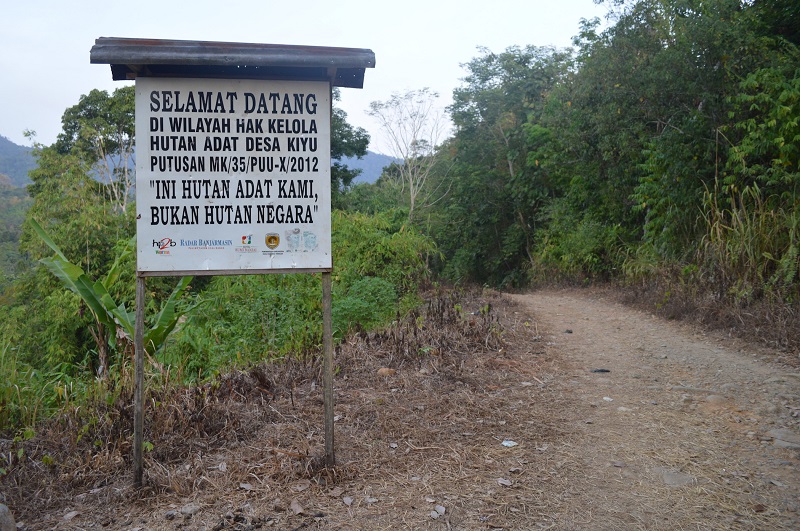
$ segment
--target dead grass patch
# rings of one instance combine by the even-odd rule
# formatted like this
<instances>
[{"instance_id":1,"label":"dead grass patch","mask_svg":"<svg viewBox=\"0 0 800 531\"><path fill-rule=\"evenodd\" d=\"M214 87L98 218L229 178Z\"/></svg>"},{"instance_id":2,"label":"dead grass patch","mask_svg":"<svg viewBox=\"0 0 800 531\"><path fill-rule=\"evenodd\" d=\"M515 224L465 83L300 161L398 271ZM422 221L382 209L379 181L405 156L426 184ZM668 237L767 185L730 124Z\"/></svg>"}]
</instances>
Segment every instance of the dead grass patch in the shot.
<instances>
[{"instance_id":1,"label":"dead grass patch","mask_svg":"<svg viewBox=\"0 0 800 531\"><path fill-rule=\"evenodd\" d=\"M545 376L539 372L547 362L529 341L535 327L498 293L476 291L465 293L434 293L421 308L382 331L356 334L336 347L336 467L321 466L324 445L320 364L313 355L232 372L202 386L150 389L147 398L145 488L134 492L130 486L131 396L124 391L112 405L96 404L93 410L72 410L41 426L30 441L1 441L3 455L18 453L2 480L3 499L32 530L52 526L69 507L109 527L139 520L166 526L170 503L179 508L192 501L202 507L196 518L208 518L210 526L243 522L290 526L307 524L366 529L429 525L437 506L446 510L435 520L458 527L503 525L555 510L541 488L563 474L564 463L549 463L549 456L536 449L561 437L552 400L541 400ZM500 444L505 438L519 443L511 449ZM378 376L379 368L395 369L389 376ZM137 510L121 509L133 498Z\"/></svg>"}]
</instances>

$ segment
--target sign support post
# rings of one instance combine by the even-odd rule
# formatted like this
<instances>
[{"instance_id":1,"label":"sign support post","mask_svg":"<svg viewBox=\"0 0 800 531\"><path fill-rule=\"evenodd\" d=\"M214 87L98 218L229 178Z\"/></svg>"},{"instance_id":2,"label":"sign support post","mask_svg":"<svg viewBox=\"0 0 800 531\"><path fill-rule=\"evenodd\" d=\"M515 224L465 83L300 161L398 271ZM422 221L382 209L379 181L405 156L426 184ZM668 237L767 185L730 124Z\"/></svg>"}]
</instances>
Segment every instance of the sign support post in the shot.
<instances>
[{"instance_id":1,"label":"sign support post","mask_svg":"<svg viewBox=\"0 0 800 531\"><path fill-rule=\"evenodd\" d=\"M136 291L135 300L136 304L135 315L135 354L134 369L135 373L134 402L133 464L134 470L134 486L139 489L143 483L143 452L144 382L144 304L146 282L144 276L137 274L136 279Z\"/></svg>"},{"instance_id":2,"label":"sign support post","mask_svg":"<svg viewBox=\"0 0 800 531\"><path fill-rule=\"evenodd\" d=\"M333 382L333 355L332 332L332 300L331 287L332 281L330 272L323 272L322 276L323 318L323 370L325 445L325 466L335 466L334 441L334 405Z\"/></svg>"}]
</instances>

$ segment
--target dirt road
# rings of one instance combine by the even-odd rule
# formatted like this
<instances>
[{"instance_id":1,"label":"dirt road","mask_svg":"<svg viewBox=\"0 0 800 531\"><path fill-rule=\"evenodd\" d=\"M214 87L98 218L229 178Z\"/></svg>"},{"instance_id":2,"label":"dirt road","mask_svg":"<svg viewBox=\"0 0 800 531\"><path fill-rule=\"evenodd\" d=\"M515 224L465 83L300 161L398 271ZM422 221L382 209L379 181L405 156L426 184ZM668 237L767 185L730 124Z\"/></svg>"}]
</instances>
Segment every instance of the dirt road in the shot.
<instances>
[{"instance_id":1,"label":"dirt road","mask_svg":"<svg viewBox=\"0 0 800 531\"><path fill-rule=\"evenodd\" d=\"M544 292L513 297L536 318L547 349L557 354L565 372L554 375L550 385L562 387L575 401L564 419L578 430L570 436L576 458L584 461L586 477L575 479L575 498L560 526L578 528L706 529L711 528L800 529L800 372L773 362L744 344L715 339L682 326L627 308L604 297L586 292Z\"/></svg>"},{"instance_id":2,"label":"dirt road","mask_svg":"<svg viewBox=\"0 0 800 531\"><path fill-rule=\"evenodd\" d=\"M153 452L146 458L146 489L133 491L124 448L91 455L81 467L43 469L35 440L26 450L34 476L10 475L5 478L6 498L28 530L49 529L262 529L598 529L800 529L800 372L780 364L780 357L727 339L718 339L621 305L599 292L585 290L508 296L481 292L459 301L446 294L387 332L354 336L337 348L335 389L337 467L326 470L313 456L323 448L321 392L314 364L272 365L226 376L203 392L185 392L185 400L148 414ZM68 457L51 454L51 461L66 462Z\"/></svg>"}]
</instances>

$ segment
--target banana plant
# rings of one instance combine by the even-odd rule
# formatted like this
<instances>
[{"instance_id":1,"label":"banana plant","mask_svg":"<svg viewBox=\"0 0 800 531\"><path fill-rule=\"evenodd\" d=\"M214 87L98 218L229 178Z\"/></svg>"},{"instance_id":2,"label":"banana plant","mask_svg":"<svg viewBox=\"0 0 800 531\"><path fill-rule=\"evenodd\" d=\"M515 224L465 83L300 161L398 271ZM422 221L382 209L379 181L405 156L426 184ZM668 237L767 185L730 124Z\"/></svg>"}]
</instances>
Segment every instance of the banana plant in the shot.
<instances>
[{"instance_id":1,"label":"banana plant","mask_svg":"<svg viewBox=\"0 0 800 531\"><path fill-rule=\"evenodd\" d=\"M131 238L123 250L117 255L113 264L103 279L94 281L85 273L81 267L69 261L58 246L35 220L31 218L30 223L43 242L55 252L55 256L39 260L53 275L57 277L66 288L80 296L92 314L95 323L90 332L97 345L100 366L97 374L104 378L108 372L108 357L110 350L123 351L132 346L135 330L135 312L128 310L124 303L116 304L108 289L119 279L123 262L135 250L135 238ZM179 309L177 303L190 284L192 277L182 277L156 316L150 327L145 329L144 346L148 353L155 353L163 344L182 316L192 311L200 303Z\"/></svg>"}]
</instances>

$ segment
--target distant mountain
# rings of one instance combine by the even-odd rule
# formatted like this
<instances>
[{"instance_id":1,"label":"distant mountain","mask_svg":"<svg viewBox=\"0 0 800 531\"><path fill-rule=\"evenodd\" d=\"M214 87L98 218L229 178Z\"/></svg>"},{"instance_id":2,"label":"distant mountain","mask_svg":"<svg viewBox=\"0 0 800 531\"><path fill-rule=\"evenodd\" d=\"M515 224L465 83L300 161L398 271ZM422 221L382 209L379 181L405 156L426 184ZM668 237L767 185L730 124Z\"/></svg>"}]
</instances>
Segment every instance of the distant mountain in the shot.
<instances>
[{"instance_id":1,"label":"distant mountain","mask_svg":"<svg viewBox=\"0 0 800 531\"><path fill-rule=\"evenodd\" d=\"M353 181L354 184L363 183L375 183L382 173L383 168L390 165L394 162L399 162L399 160L389 156L369 151L362 159L344 157L341 162L351 168L361 169L362 173Z\"/></svg>"},{"instance_id":2,"label":"distant mountain","mask_svg":"<svg viewBox=\"0 0 800 531\"><path fill-rule=\"evenodd\" d=\"M5 137L0 136L0 174L6 175L11 185L18 187L22 187L31 183L27 173L37 165L31 153L33 148L17 145Z\"/></svg>"}]
</instances>

